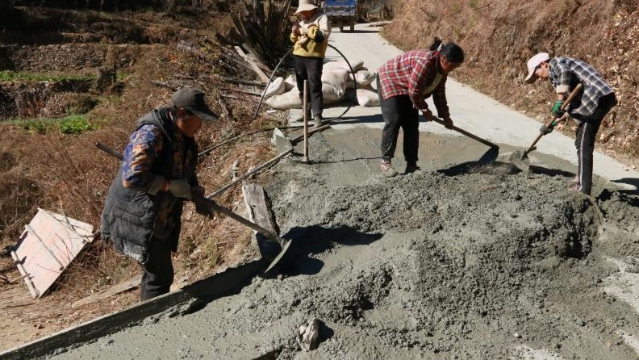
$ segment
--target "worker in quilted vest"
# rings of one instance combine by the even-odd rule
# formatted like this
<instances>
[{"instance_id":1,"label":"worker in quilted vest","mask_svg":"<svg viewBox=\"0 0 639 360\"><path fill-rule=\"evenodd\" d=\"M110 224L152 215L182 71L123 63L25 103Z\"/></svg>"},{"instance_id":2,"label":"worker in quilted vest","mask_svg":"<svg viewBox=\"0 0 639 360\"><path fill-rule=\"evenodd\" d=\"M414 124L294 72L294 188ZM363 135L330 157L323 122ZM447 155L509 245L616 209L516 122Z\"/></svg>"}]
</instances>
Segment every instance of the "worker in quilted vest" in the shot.
<instances>
[{"instance_id":1,"label":"worker in quilted vest","mask_svg":"<svg viewBox=\"0 0 639 360\"><path fill-rule=\"evenodd\" d=\"M106 199L101 221L101 232L103 239L112 241L117 251L139 262L144 270L141 283L141 301L147 300L169 292L174 276L171 253L176 251L181 228L181 216L184 201L196 196L204 196L205 189L199 185L196 173L198 151L194 136L200 129L203 123L212 121L218 117L205 104L204 95L199 89L184 87L172 95L172 106L155 109L140 119L126 146L120 168L113 181ZM205 208L196 210L207 215Z\"/></svg>"}]
</instances>

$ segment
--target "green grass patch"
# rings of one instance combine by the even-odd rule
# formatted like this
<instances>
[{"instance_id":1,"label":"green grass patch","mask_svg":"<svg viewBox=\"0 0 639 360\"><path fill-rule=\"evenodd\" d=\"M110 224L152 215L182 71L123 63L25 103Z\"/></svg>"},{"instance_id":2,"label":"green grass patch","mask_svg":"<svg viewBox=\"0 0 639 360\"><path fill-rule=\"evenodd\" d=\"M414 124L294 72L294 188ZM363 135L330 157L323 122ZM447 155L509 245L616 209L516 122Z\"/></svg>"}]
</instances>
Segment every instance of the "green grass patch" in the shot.
<instances>
[{"instance_id":1,"label":"green grass patch","mask_svg":"<svg viewBox=\"0 0 639 360\"><path fill-rule=\"evenodd\" d=\"M7 120L8 123L12 123L20 125L26 130L35 132L40 134L44 134L54 132L58 132L64 134L80 134L97 128L97 126L88 121L87 115L71 115L61 118L33 119L17 119Z\"/></svg>"},{"instance_id":2,"label":"green grass patch","mask_svg":"<svg viewBox=\"0 0 639 360\"><path fill-rule=\"evenodd\" d=\"M70 81L93 80L97 79L95 75L82 76L72 75L59 75L55 76L42 74L26 73L20 72L16 72L9 70L0 71L0 81L62 81L66 80Z\"/></svg>"}]
</instances>

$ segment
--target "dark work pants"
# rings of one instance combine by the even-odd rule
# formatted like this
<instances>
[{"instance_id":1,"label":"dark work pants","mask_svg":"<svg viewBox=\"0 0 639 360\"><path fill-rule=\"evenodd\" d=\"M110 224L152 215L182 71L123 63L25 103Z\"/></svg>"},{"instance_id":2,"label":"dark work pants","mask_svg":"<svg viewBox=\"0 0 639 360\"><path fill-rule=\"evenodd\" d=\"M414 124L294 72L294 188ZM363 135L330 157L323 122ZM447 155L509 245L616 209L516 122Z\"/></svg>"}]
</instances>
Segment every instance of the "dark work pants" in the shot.
<instances>
[{"instance_id":1,"label":"dark work pants","mask_svg":"<svg viewBox=\"0 0 639 360\"><path fill-rule=\"evenodd\" d=\"M577 150L578 160L578 171L579 189L583 194L591 195L593 168L593 155L596 135L603 119L613 106L618 104L614 93L603 97L599 101L598 107L590 117L578 119L584 121L579 124L576 133L575 145Z\"/></svg>"},{"instance_id":2,"label":"dark work pants","mask_svg":"<svg viewBox=\"0 0 639 360\"><path fill-rule=\"evenodd\" d=\"M387 160L393 159L397 143L400 127L403 129L404 135L403 150L405 159L408 165L414 165L418 162L419 133L418 110L413 107L413 103L407 95L394 96L386 100L384 100L379 89L378 94L380 101L383 118L385 123L383 129L381 147L382 159ZM381 89L378 78L377 88Z\"/></svg>"},{"instance_id":3,"label":"dark work pants","mask_svg":"<svg viewBox=\"0 0 639 360\"><path fill-rule=\"evenodd\" d=\"M141 283L141 291L140 296L141 302L169 292L174 278L174 271L171 256L171 250L166 242L159 239L153 238L150 242L148 251L149 251L147 262L142 265L144 272Z\"/></svg>"},{"instance_id":4,"label":"dark work pants","mask_svg":"<svg viewBox=\"0 0 639 360\"><path fill-rule=\"evenodd\" d=\"M304 80L308 80L308 97L307 101L309 101L313 117L322 116L323 110L323 99L321 78L323 69L323 59L319 58L309 58L297 56L294 56L295 62L295 74L297 86L299 93L300 99L303 99L303 90Z\"/></svg>"}]
</instances>

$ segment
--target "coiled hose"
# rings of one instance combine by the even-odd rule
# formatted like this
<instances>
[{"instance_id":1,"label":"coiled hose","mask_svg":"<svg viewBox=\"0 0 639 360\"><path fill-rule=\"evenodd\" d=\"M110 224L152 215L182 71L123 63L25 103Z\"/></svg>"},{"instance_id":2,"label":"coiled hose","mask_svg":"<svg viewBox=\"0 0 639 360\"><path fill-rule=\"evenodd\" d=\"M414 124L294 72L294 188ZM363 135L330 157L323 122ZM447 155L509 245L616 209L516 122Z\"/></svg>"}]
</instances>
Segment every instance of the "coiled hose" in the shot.
<instances>
[{"instance_id":1,"label":"coiled hose","mask_svg":"<svg viewBox=\"0 0 639 360\"><path fill-rule=\"evenodd\" d=\"M285 59L292 53L293 49L290 49L282 58L278 63L271 74L267 83L265 89L268 89L269 84L270 85L275 74ZM341 51L340 51L335 47L330 44L327 45L333 49L340 54L340 56L344 59L348 66L350 70L351 74L353 74L353 78L355 78L355 73L350 63ZM255 112L253 119L254 121L258 115L266 93L264 90L261 97ZM349 103L347 108L345 109L343 113L336 117L328 119L329 121L338 119L345 115L353 105ZM354 81L355 85L355 92L357 89L357 81Z\"/></svg>"}]
</instances>

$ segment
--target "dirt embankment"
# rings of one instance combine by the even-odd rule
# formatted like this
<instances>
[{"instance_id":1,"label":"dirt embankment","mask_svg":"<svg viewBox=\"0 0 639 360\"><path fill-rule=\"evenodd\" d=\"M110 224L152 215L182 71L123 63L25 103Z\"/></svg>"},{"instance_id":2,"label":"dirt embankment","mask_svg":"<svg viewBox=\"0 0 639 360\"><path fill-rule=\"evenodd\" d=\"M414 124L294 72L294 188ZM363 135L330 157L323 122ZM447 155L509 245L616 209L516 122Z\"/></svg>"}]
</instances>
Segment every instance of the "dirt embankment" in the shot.
<instances>
[{"instance_id":1,"label":"dirt embankment","mask_svg":"<svg viewBox=\"0 0 639 360\"><path fill-rule=\"evenodd\" d=\"M635 164L639 155L639 69L637 62L639 50L639 3L629 0L602 1L590 0L535 0L523 2L508 0L452 0L445 3L415 0L399 1L394 22L386 27L385 34L392 42L404 49L429 47L434 35L460 44L467 54L467 61L452 75L457 79L525 113L546 120L550 113L552 92L550 84L524 85L523 80L526 74L526 60L534 54L543 51L555 56L567 56L581 59L594 66L616 91L619 104L603 124L597 146L620 156L630 156ZM567 133L574 133L570 128Z\"/></svg>"}]
</instances>

